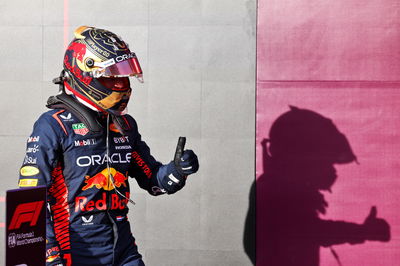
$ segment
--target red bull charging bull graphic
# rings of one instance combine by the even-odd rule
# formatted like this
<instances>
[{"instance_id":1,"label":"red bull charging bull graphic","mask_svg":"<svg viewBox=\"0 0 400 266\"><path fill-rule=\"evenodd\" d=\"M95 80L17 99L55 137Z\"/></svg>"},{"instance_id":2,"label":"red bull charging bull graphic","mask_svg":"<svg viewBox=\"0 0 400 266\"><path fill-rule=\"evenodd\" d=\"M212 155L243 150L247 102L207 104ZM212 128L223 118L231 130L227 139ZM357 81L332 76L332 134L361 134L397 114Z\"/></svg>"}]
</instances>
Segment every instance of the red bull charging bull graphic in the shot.
<instances>
[{"instance_id":1,"label":"red bull charging bull graphic","mask_svg":"<svg viewBox=\"0 0 400 266\"><path fill-rule=\"evenodd\" d=\"M83 57L85 56L86 52L86 48L85 44L83 44L78 42L74 42L69 46L68 50L71 50L73 52L73 56L78 60L82 62L83 62Z\"/></svg>"},{"instance_id":2,"label":"red bull charging bull graphic","mask_svg":"<svg viewBox=\"0 0 400 266\"><path fill-rule=\"evenodd\" d=\"M127 172L125 175L113 168L106 168L98 173L92 176L85 176L85 186L81 189L84 191L91 189L97 189L106 191L110 191L116 188L127 187L126 181L128 178ZM115 193L110 195L111 199L112 200L108 200L107 193L103 191L101 198L96 200L88 200L88 198L84 196L76 197L75 200L75 212L84 212L96 210L108 210L106 209L115 210L119 209L121 210L125 209L127 204L130 197L130 193L125 191L125 198L120 199L120 196Z\"/></svg>"},{"instance_id":3,"label":"red bull charging bull graphic","mask_svg":"<svg viewBox=\"0 0 400 266\"><path fill-rule=\"evenodd\" d=\"M89 75L85 76L80 68L76 65L77 64L81 63L82 64L83 63L83 59L86 53L86 47L84 44L77 42L72 42L67 50L64 59L64 63L68 70L72 72L78 79L84 83L84 84L89 85L92 80L92 77L88 76ZM69 57L76 58L77 61L75 61L76 64L69 62Z\"/></svg>"},{"instance_id":4,"label":"red bull charging bull graphic","mask_svg":"<svg viewBox=\"0 0 400 266\"><path fill-rule=\"evenodd\" d=\"M98 189L105 189L103 190L109 191L115 188L115 187L118 188L122 186L127 187L126 183L127 177L127 172L125 175L119 172L114 168L105 168L105 169L101 171L101 172L94 175L92 177L88 176L85 177L85 181L86 185L81 189L84 191L91 188L95 187ZM112 176L113 182L111 179Z\"/></svg>"}]
</instances>

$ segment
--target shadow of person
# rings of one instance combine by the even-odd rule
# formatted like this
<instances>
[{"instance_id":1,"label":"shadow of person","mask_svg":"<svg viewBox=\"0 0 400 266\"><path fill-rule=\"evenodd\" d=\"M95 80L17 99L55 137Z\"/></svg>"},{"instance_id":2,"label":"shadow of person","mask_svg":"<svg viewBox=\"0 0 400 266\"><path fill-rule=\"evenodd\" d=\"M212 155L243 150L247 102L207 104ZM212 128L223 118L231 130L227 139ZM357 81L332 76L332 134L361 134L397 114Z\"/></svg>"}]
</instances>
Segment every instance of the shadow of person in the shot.
<instances>
[{"instance_id":1,"label":"shadow of person","mask_svg":"<svg viewBox=\"0 0 400 266\"><path fill-rule=\"evenodd\" d=\"M361 244L367 240L378 241L390 241L390 227L386 221L377 217L377 207L372 207L369 214L362 225L350 222L326 220L320 218L326 211L328 205L321 191L330 191L337 178L336 170L333 165L356 162L356 158L345 135L339 131L332 121L315 112L291 106L289 111L278 117L271 127L268 140L262 141L264 172L256 181L257 213L257 251L256 256L257 266L319 266L319 248L346 243L355 244ZM339 265L341 265L338 255L331 249Z\"/></svg>"},{"instance_id":2,"label":"shadow of person","mask_svg":"<svg viewBox=\"0 0 400 266\"><path fill-rule=\"evenodd\" d=\"M249 197L249 206L248 211L246 216L244 232L243 243L244 248L245 252L252 263L252 265L255 265L256 261L256 195L255 197L256 191L255 182L253 182L253 183L250 190Z\"/></svg>"}]
</instances>

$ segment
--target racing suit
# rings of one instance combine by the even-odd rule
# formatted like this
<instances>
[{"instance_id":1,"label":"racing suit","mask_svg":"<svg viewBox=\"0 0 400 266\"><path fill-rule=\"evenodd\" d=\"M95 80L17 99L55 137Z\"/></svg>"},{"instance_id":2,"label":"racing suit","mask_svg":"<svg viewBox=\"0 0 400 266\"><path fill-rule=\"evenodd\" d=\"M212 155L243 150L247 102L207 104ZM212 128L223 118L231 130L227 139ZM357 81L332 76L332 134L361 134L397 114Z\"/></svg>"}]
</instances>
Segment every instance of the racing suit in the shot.
<instances>
[{"instance_id":1,"label":"racing suit","mask_svg":"<svg viewBox=\"0 0 400 266\"><path fill-rule=\"evenodd\" d=\"M102 124L104 129L109 128L108 136L104 133L92 134L84 124L72 113L63 109L57 109L44 112L36 122L32 133L27 142L27 150L20 173L19 187L46 185L48 191L47 236L47 265L113 265L144 265L139 254L127 220L128 202L130 195L128 176L134 177L140 186L152 195L157 195L175 192L184 186L184 181L177 186L166 188L165 182L173 167L159 163L151 156L149 147L141 139L135 120L129 115L122 116L131 129L123 136L113 123L108 123L106 115L96 114L98 121Z\"/></svg>"}]
</instances>

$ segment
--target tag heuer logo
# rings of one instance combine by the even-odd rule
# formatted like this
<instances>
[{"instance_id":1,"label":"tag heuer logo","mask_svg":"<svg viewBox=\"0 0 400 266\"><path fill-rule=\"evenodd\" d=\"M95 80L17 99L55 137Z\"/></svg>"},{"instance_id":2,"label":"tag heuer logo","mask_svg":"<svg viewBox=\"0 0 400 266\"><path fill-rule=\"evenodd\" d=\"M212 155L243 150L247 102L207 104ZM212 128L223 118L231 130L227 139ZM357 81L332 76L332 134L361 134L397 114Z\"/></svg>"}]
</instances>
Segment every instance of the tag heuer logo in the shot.
<instances>
[{"instance_id":1,"label":"tag heuer logo","mask_svg":"<svg viewBox=\"0 0 400 266\"><path fill-rule=\"evenodd\" d=\"M72 128L76 134L82 135L82 136L86 135L89 131L87 127L82 123L77 123L79 124L72 124Z\"/></svg>"}]
</instances>

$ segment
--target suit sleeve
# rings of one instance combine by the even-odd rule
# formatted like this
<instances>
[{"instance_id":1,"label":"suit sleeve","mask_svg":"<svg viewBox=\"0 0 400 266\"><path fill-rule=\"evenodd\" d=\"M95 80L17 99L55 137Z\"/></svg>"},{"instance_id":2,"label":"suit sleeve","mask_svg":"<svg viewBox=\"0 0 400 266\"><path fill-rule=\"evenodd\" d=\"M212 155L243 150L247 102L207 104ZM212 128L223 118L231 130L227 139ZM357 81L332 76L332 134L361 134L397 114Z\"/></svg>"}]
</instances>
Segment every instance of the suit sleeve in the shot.
<instances>
[{"instance_id":1,"label":"suit sleeve","mask_svg":"<svg viewBox=\"0 0 400 266\"><path fill-rule=\"evenodd\" d=\"M132 154L131 165L129 173L130 176L135 178L138 184L142 189L147 190L150 194L155 196L160 195L166 193L166 192L162 187L157 177L157 174L162 164L155 159L150 153L150 149L146 143L142 140L141 136L138 131L136 122L133 118L129 117L132 130L131 138L133 138L133 150Z\"/></svg>"},{"instance_id":2,"label":"suit sleeve","mask_svg":"<svg viewBox=\"0 0 400 266\"><path fill-rule=\"evenodd\" d=\"M49 114L43 114L36 122L34 125L33 130L27 141L27 147L26 152L20 172L19 181L19 187L23 187L46 186L48 197L46 219L46 265L62 265L62 261L60 257L60 248L55 238L54 225L52 220L50 207L54 200L49 193L54 178L53 177L54 171L59 163L60 135L56 127L57 123Z\"/></svg>"},{"instance_id":3,"label":"suit sleeve","mask_svg":"<svg viewBox=\"0 0 400 266\"><path fill-rule=\"evenodd\" d=\"M150 194L155 196L167 193L168 194L172 194L181 189L186 184L183 182L176 186L170 186L166 185L169 181L169 177L173 170L170 163L165 165L159 162L151 155L149 146L143 141L139 132L138 131L136 122L133 118L129 117L131 121L130 122L132 129L133 147L131 167L130 172L130 176L135 178L141 188L147 190Z\"/></svg>"}]
</instances>

